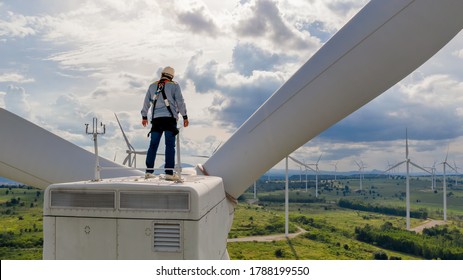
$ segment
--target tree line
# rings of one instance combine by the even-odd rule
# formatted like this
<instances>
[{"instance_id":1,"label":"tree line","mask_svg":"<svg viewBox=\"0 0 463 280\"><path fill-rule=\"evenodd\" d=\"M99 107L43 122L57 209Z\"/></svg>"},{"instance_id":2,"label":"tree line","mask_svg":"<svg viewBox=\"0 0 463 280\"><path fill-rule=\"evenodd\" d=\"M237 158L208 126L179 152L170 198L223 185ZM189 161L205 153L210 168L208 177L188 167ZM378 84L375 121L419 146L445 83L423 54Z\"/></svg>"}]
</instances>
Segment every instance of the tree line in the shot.
<instances>
[{"instance_id":1,"label":"tree line","mask_svg":"<svg viewBox=\"0 0 463 280\"><path fill-rule=\"evenodd\" d=\"M406 209L402 207L393 207L385 206L377 204L366 203L358 201L353 201L345 199L341 199L337 202L339 207L362 211L372 212L395 216L402 216L402 217L406 215ZM417 210L410 210L410 217L413 218L423 219L427 219L428 214L426 209L421 208Z\"/></svg>"},{"instance_id":2,"label":"tree line","mask_svg":"<svg viewBox=\"0 0 463 280\"><path fill-rule=\"evenodd\" d=\"M426 259L434 259L459 260L463 259L463 234L457 229L451 229L447 226L438 226L424 230L422 234L419 234L394 227L390 222L387 222L380 227L374 227L370 225L355 228L355 235L357 240L378 246L387 249L397 251L422 257Z\"/></svg>"},{"instance_id":3,"label":"tree line","mask_svg":"<svg viewBox=\"0 0 463 280\"><path fill-rule=\"evenodd\" d=\"M308 194L309 193L302 192L304 193L298 192L290 192L289 195L288 199L290 203L310 203L325 202L325 198L317 198ZM275 192L271 193L261 194L259 196L259 202L264 202L285 203L285 196L283 192Z\"/></svg>"}]
</instances>

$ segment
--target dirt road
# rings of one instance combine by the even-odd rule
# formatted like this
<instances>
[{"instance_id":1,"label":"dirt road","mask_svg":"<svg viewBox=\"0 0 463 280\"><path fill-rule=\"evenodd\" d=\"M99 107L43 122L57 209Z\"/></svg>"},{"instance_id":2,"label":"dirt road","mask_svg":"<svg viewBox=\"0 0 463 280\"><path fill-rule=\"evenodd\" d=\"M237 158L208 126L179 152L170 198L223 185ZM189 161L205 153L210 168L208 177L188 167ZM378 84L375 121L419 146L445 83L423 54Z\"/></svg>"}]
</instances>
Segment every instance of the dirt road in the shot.
<instances>
[{"instance_id":1,"label":"dirt road","mask_svg":"<svg viewBox=\"0 0 463 280\"><path fill-rule=\"evenodd\" d=\"M254 236L238 238L228 239L227 242L250 242L254 241L261 242L269 242L274 241L285 240L286 238L284 234L280 234L278 235L258 236ZM307 231L297 226L298 230L296 233L288 234L288 238L290 239L295 237L306 232Z\"/></svg>"},{"instance_id":2,"label":"dirt road","mask_svg":"<svg viewBox=\"0 0 463 280\"><path fill-rule=\"evenodd\" d=\"M442 225L446 224L446 222L442 220L436 220L428 219L426 222L416 227L411 229L411 231L416 231L414 232L420 233L422 232L424 228L430 228L437 225Z\"/></svg>"},{"instance_id":3,"label":"dirt road","mask_svg":"<svg viewBox=\"0 0 463 280\"><path fill-rule=\"evenodd\" d=\"M261 242L269 242L274 241L285 240L286 238L284 234L280 234L278 235L258 236L254 236L228 239L227 242L254 242L252 241ZM430 228L437 225L442 225L446 223L445 221L441 220L436 220L428 219L427 221L422 224L410 230L420 233L422 232L424 228ZM298 230L296 233L288 234L288 238L291 239L297 236L306 232L307 231L297 226Z\"/></svg>"}]
</instances>

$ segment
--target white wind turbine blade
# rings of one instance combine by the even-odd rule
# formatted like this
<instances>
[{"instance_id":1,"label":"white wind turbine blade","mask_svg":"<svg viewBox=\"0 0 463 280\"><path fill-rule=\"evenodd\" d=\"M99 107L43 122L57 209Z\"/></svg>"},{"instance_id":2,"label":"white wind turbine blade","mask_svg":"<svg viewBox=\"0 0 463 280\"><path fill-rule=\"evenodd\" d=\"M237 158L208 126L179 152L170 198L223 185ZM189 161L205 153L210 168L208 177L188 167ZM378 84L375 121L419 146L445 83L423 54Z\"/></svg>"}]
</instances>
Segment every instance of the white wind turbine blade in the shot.
<instances>
[{"instance_id":1,"label":"white wind turbine blade","mask_svg":"<svg viewBox=\"0 0 463 280\"><path fill-rule=\"evenodd\" d=\"M128 154L123 161L123 163L121 164L126 165L127 163L130 159L130 154Z\"/></svg>"},{"instance_id":2,"label":"white wind turbine blade","mask_svg":"<svg viewBox=\"0 0 463 280\"><path fill-rule=\"evenodd\" d=\"M420 166L410 161L409 163L419 169L429 174L433 174L431 172Z\"/></svg>"},{"instance_id":3,"label":"white wind turbine blade","mask_svg":"<svg viewBox=\"0 0 463 280\"><path fill-rule=\"evenodd\" d=\"M448 143L448 147L446 155L444 162L445 163L447 163L448 156L449 152L449 145Z\"/></svg>"},{"instance_id":4,"label":"white wind turbine blade","mask_svg":"<svg viewBox=\"0 0 463 280\"><path fill-rule=\"evenodd\" d=\"M394 165L383 172L384 173L385 173L399 166L404 163L406 163L406 159L405 161L400 162Z\"/></svg>"},{"instance_id":5,"label":"white wind turbine blade","mask_svg":"<svg viewBox=\"0 0 463 280\"><path fill-rule=\"evenodd\" d=\"M238 197L257 178L305 143L376 97L404 78L431 57L456 35L463 28L463 18L461 14L463 7L463 1L451 0L392 1L372 0L342 28L255 112L217 151L198 171L223 178L225 191L233 197ZM316 119L315 123L306 121ZM277 126L279 133L274 133Z\"/></svg>"},{"instance_id":6,"label":"white wind turbine blade","mask_svg":"<svg viewBox=\"0 0 463 280\"><path fill-rule=\"evenodd\" d=\"M130 167L132 167L132 163L135 163L136 157L136 155L131 156L133 155L132 154L135 150L133 146L130 143L124 131L116 113L114 113L115 116L124 139L127 145L128 149L127 151L126 149L127 155L123 162L123 166L124 165L128 163L129 168Z\"/></svg>"},{"instance_id":7,"label":"white wind turbine blade","mask_svg":"<svg viewBox=\"0 0 463 280\"><path fill-rule=\"evenodd\" d=\"M322 153L319 157L316 163L318 164L322 157L323 153Z\"/></svg>"},{"instance_id":8,"label":"white wind turbine blade","mask_svg":"<svg viewBox=\"0 0 463 280\"><path fill-rule=\"evenodd\" d=\"M452 166L446 162L444 163L454 171L457 173L459 172Z\"/></svg>"},{"instance_id":9,"label":"white wind turbine blade","mask_svg":"<svg viewBox=\"0 0 463 280\"><path fill-rule=\"evenodd\" d=\"M316 172L316 170L315 170L309 166L309 165L302 162L298 160L291 156L288 156L288 158L289 158L298 164L307 168L308 169L312 170L312 171Z\"/></svg>"},{"instance_id":10,"label":"white wind turbine blade","mask_svg":"<svg viewBox=\"0 0 463 280\"><path fill-rule=\"evenodd\" d=\"M223 141L221 141L213 151L212 154L214 154L219 148L222 144Z\"/></svg>"},{"instance_id":11,"label":"white wind turbine blade","mask_svg":"<svg viewBox=\"0 0 463 280\"><path fill-rule=\"evenodd\" d=\"M45 188L52 183L59 183L94 179L95 171L95 155L92 153L73 144L0 107L0 143L1 147L0 152L0 176L29 185L41 188ZM129 169L112 161L100 157L99 160L102 167L101 178L107 178L144 175L139 171ZM116 167L121 169L109 170L104 170L104 167Z\"/></svg>"},{"instance_id":12,"label":"white wind turbine blade","mask_svg":"<svg viewBox=\"0 0 463 280\"><path fill-rule=\"evenodd\" d=\"M126 150L127 155L123 162L123 164L124 166L127 162L130 168L131 166L132 168L132 163L136 168L136 155L146 155L147 153L147 151L136 151L129 141L115 112L114 114L115 116L121 131L123 135L123 137L127 145L128 149L129 150Z\"/></svg>"},{"instance_id":13,"label":"white wind turbine blade","mask_svg":"<svg viewBox=\"0 0 463 280\"><path fill-rule=\"evenodd\" d=\"M318 173L319 170L319 161L321 160L323 153L319 156L319 157L315 165L316 165L316 169Z\"/></svg>"},{"instance_id":14,"label":"white wind turbine blade","mask_svg":"<svg viewBox=\"0 0 463 280\"><path fill-rule=\"evenodd\" d=\"M134 147L131 145L126 135L118 118L116 113L114 113L115 116L121 131L124 139L130 151L135 151Z\"/></svg>"}]
</instances>

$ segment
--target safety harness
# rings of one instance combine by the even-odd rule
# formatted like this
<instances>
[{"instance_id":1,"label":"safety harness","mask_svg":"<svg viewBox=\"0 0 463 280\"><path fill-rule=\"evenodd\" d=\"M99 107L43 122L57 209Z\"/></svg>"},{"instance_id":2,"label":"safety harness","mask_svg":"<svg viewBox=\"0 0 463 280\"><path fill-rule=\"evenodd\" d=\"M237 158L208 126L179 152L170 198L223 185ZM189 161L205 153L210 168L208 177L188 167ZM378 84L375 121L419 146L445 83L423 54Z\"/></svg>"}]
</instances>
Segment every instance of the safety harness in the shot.
<instances>
[{"instance_id":1,"label":"safety harness","mask_svg":"<svg viewBox=\"0 0 463 280\"><path fill-rule=\"evenodd\" d=\"M171 116L171 118L175 119L174 115L170 106L169 100L167 98L165 91L165 83L170 80L168 79L160 79L162 80L158 81L155 100L154 98L153 102L152 117L151 119L152 127L151 131L147 134L147 136L148 138L155 127L154 119L154 115L157 101L161 92L164 102L164 103L169 112ZM166 129L170 131L172 131L176 136L179 132L176 126L176 121L171 124L167 125L167 129L164 123L162 130Z\"/></svg>"},{"instance_id":2,"label":"safety harness","mask_svg":"<svg viewBox=\"0 0 463 280\"><path fill-rule=\"evenodd\" d=\"M174 118L174 115L171 109L169 101L166 96L165 91L165 85L166 81L170 81L167 79L160 79L162 80L158 81L156 93L156 96L153 102L152 116L151 120L155 119L154 118L154 114L156 106L157 99L159 98L159 93L161 93L166 107L171 115L172 118Z\"/></svg>"}]
</instances>

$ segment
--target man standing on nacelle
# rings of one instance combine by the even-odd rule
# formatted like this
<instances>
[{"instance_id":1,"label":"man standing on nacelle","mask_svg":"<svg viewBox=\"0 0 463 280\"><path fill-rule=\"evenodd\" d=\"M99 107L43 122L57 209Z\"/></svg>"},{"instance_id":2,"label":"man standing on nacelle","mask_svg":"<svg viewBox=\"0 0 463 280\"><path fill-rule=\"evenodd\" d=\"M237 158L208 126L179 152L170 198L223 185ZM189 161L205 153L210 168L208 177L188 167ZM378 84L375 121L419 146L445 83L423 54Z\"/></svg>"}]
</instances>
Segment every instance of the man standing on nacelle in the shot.
<instances>
[{"instance_id":1,"label":"man standing on nacelle","mask_svg":"<svg viewBox=\"0 0 463 280\"><path fill-rule=\"evenodd\" d=\"M165 166L166 180L178 180L178 175L173 173L173 169L175 165L175 137L178 133L177 125L178 113L182 115L184 128L189 125L186 108L180 87L173 79L175 73L173 67L167 66L162 71L160 80L155 82L150 85L146 94L141 112L142 118L142 124L145 128L148 123L148 112L150 107L152 107L151 121L152 127L150 132L151 138L146 160L146 164L147 168L145 178L150 178L154 177L153 170L156 155L161 137L164 132L165 140ZM158 101L159 98L163 99Z\"/></svg>"}]
</instances>

